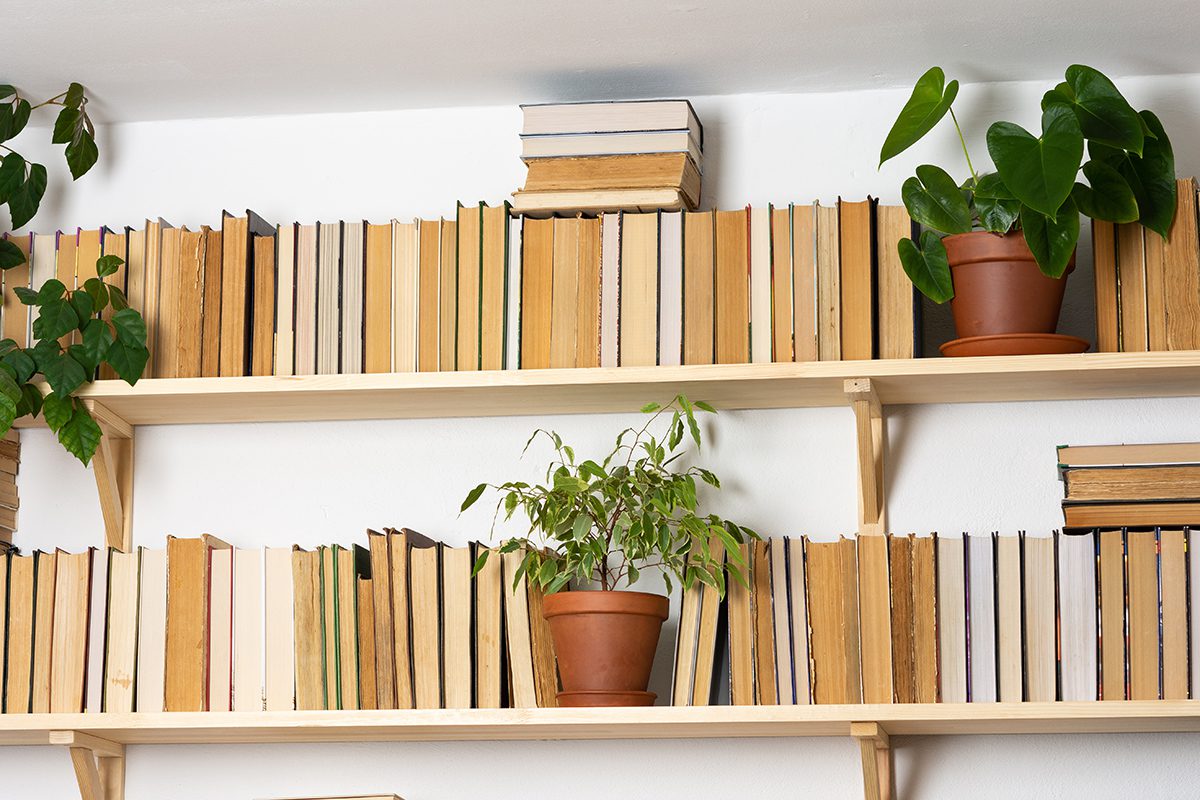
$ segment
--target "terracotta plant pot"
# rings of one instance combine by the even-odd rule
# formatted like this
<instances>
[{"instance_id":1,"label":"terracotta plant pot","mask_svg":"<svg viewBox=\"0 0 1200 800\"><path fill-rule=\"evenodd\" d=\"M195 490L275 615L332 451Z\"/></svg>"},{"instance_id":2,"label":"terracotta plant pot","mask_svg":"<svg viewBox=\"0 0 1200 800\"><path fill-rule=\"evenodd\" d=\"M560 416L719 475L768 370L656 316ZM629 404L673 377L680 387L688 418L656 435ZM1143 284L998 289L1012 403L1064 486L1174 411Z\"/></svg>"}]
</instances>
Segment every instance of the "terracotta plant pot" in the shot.
<instances>
[{"instance_id":1,"label":"terracotta plant pot","mask_svg":"<svg viewBox=\"0 0 1200 800\"><path fill-rule=\"evenodd\" d=\"M1020 333L1053 334L1056 330L1065 288L1066 278L1076 265L1074 253L1062 278L1055 280L1042 274L1021 232L1000 235L984 231L953 235L944 238L955 293L951 303L957 335L961 338Z\"/></svg>"},{"instance_id":2,"label":"terracotta plant pot","mask_svg":"<svg viewBox=\"0 0 1200 800\"><path fill-rule=\"evenodd\" d=\"M629 706L653 704L656 694L646 691L662 625L668 616L669 602L665 596L629 591L569 591L547 595L544 599L544 615L549 623L554 642L563 689L558 695L559 706Z\"/></svg>"}]
</instances>

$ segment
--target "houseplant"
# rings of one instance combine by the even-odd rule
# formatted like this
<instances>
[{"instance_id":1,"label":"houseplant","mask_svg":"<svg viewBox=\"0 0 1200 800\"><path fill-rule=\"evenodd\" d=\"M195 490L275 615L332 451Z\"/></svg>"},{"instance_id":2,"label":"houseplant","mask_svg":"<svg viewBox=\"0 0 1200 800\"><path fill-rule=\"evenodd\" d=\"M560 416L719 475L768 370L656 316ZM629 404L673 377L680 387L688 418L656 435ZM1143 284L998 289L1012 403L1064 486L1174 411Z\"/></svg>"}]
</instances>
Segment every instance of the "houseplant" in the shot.
<instances>
[{"instance_id":1,"label":"houseplant","mask_svg":"<svg viewBox=\"0 0 1200 800\"><path fill-rule=\"evenodd\" d=\"M1177 207L1174 161L1170 140L1157 117L1150 111L1136 112L1107 77L1091 67L1076 64L1066 69L1065 80L1042 96L1040 137L1011 122L994 122L987 131L987 147L996 172L977 173L952 106L958 91L958 81L946 81L942 68L933 67L921 77L881 147L880 165L921 140L948 112L958 134L970 176L960 184L938 165L921 165L902 187L903 202L914 220L926 228L917 241L903 239L897 244L904 269L920 292L939 304L951 299L959 340L942 348L976 354L1051 352L1086 348L1087 342L1054 335L1067 274L1072 270L1081 216L1117 223L1138 222L1166 239Z\"/></svg>"},{"instance_id":2,"label":"houseplant","mask_svg":"<svg viewBox=\"0 0 1200 800\"><path fill-rule=\"evenodd\" d=\"M602 460L580 459L555 431L536 430L525 446L540 438L550 442L554 451L543 485L515 482L476 485L461 505L464 512L490 488L500 494L492 527L502 512L507 521L519 510L529 519L530 535L507 539L497 548L502 553L525 551L513 583L525 577L546 592L544 611L554 639L563 688L558 697L561 705L650 705L656 696L646 690L661 627L668 614L668 597L628 590L647 568L661 570L668 594L676 584L688 588L699 582L724 593L727 576L744 584L744 560L738 545L758 537L752 530L731 521L699 513L698 482L718 489L721 483L712 472L697 466L678 468L679 459L688 453L688 437L699 450L702 438L695 412L716 413L708 404L678 396L664 407L654 402L641 410L650 415L644 426L621 430L612 449ZM571 583L598 585L599 591L565 591ZM474 567L477 573L490 554L485 550Z\"/></svg>"},{"instance_id":3,"label":"houseplant","mask_svg":"<svg viewBox=\"0 0 1200 800\"><path fill-rule=\"evenodd\" d=\"M80 288L71 290L55 278L37 289L14 287L18 301L39 311L32 327L33 347L22 347L12 339L0 339L0 435L8 431L18 417L42 415L64 448L86 465L92 458L103 433L84 403L74 395L77 389L94 379L101 364L108 364L120 378L133 385L142 376L148 357L145 322L137 311L129 307L122 289L103 280L117 271L123 260L110 254L97 260L97 278L88 278ZM12 228L22 228L38 211L48 183L46 166L28 161L6 144L24 130L34 110L49 107L59 107L51 139L53 144L65 144L65 159L75 180L92 168L98 157L93 125L85 109L88 102L83 86L73 82L65 91L41 103L32 104L11 85L0 85L0 206L7 204ZM10 237L0 238L0 269L8 270L26 263L26 254Z\"/></svg>"}]
</instances>

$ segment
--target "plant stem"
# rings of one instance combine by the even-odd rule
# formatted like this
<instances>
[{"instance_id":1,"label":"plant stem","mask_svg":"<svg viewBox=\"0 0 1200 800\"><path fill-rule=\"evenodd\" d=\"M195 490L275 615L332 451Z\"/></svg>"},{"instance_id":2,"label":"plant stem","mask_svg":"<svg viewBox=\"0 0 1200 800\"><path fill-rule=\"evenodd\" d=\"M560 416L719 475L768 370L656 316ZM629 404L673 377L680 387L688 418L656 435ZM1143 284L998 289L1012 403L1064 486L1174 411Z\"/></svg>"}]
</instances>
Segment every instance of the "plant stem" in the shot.
<instances>
[{"instance_id":1,"label":"plant stem","mask_svg":"<svg viewBox=\"0 0 1200 800\"><path fill-rule=\"evenodd\" d=\"M967 164L972 176L974 186L978 184L978 178L971 161L963 133L954 112L950 107L950 114L954 123Z\"/></svg>"}]
</instances>

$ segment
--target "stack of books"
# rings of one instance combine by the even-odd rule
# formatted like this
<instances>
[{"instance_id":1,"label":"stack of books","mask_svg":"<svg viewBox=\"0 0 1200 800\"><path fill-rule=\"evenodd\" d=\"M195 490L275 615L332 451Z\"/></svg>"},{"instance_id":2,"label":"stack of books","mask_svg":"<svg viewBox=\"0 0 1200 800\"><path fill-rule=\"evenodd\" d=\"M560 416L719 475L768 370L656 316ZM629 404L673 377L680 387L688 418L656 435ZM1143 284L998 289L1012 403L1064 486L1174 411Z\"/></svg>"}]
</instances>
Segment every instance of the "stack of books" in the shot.
<instances>
[{"instance_id":1,"label":"stack of books","mask_svg":"<svg viewBox=\"0 0 1200 800\"><path fill-rule=\"evenodd\" d=\"M1097 332L1097 350L1103 352L1127 352L1200 350L1200 236L1198 232L1197 183L1195 177L1177 180L1178 207L1167 241L1136 223L1116 224L1100 221L1093 222Z\"/></svg>"},{"instance_id":2,"label":"stack of books","mask_svg":"<svg viewBox=\"0 0 1200 800\"><path fill-rule=\"evenodd\" d=\"M548 214L567 209L591 212L609 210L695 209L699 204L703 145L703 130L691 104L685 100L642 101L523 105L522 158L529 168L524 188L514 193L514 207L523 213Z\"/></svg>"},{"instance_id":3,"label":"stack of books","mask_svg":"<svg viewBox=\"0 0 1200 800\"><path fill-rule=\"evenodd\" d=\"M1171 443L1166 444L1073 446L1059 446L1058 451L1059 470L1064 489L1063 512L1067 528L1107 528L1200 525L1200 443Z\"/></svg>"}]
</instances>

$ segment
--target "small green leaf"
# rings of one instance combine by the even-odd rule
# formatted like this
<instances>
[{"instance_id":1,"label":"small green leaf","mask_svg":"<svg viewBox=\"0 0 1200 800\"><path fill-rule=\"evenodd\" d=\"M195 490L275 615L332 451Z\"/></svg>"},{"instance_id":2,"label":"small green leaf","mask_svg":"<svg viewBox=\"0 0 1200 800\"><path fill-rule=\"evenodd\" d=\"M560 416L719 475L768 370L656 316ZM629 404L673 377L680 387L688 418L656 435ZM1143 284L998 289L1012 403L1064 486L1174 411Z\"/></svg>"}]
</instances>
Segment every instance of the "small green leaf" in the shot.
<instances>
[{"instance_id":1,"label":"small green leaf","mask_svg":"<svg viewBox=\"0 0 1200 800\"><path fill-rule=\"evenodd\" d=\"M88 172L98 159L98 149L93 138L90 134L83 132L65 148L65 157L72 176L76 180Z\"/></svg>"},{"instance_id":2,"label":"small green leaf","mask_svg":"<svg viewBox=\"0 0 1200 800\"><path fill-rule=\"evenodd\" d=\"M104 309L108 305L110 297L109 288L105 283L97 278L89 278L84 283L83 290L91 300L94 311L98 312Z\"/></svg>"},{"instance_id":3,"label":"small green leaf","mask_svg":"<svg viewBox=\"0 0 1200 800\"><path fill-rule=\"evenodd\" d=\"M66 290L65 286L61 281L51 278L44 283L38 292L37 304L41 305L45 305L53 301L58 300L64 297Z\"/></svg>"},{"instance_id":4,"label":"small green leaf","mask_svg":"<svg viewBox=\"0 0 1200 800\"><path fill-rule=\"evenodd\" d=\"M34 305L37 303L38 293L30 288L21 286L13 287L14 293L23 305Z\"/></svg>"},{"instance_id":5,"label":"small green leaf","mask_svg":"<svg viewBox=\"0 0 1200 800\"><path fill-rule=\"evenodd\" d=\"M0 100L2 100L16 94L17 90L14 86L7 84L0 84Z\"/></svg>"},{"instance_id":6,"label":"small green leaf","mask_svg":"<svg viewBox=\"0 0 1200 800\"><path fill-rule=\"evenodd\" d=\"M1091 160L1084 165L1083 171L1090 185L1076 184L1072 196L1079 210L1089 218L1121 223L1135 222L1140 216L1135 195L1129 184L1117 169L1102 161Z\"/></svg>"},{"instance_id":7,"label":"small green leaf","mask_svg":"<svg viewBox=\"0 0 1200 800\"><path fill-rule=\"evenodd\" d=\"M651 402L643 406L640 410L643 413L652 413L658 411L661 407L659 403L655 402Z\"/></svg>"},{"instance_id":8,"label":"small green leaf","mask_svg":"<svg viewBox=\"0 0 1200 800\"><path fill-rule=\"evenodd\" d=\"M75 290L70 297L70 302L76 313L81 324L85 323L95 312L95 306L92 297L84 290Z\"/></svg>"},{"instance_id":9,"label":"small green leaf","mask_svg":"<svg viewBox=\"0 0 1200 800\"><path fill-rule=\"evenodd\" d=\"M948 174L940 168L932 165L922 165L916 169L917 176L906 180L902 186L902 196L904 204L912 217L925 227L948 234L969 232L972 226L970 209L959 188Z\"/></svg>"},{"instance_id":10,"label":"small green leaf","mask_svg":"<svg viewBox=\"0 0 1200 800\"><path fill-rule=\"evenodd\" d=\"M913 91L887 136L880 152L880 165L902 152L918 141L936 125L950 108L960 86L955 79L946 84L943 69L935 66L926 71L916 82Z\"/></svg>"},{"instance_id":11,"label":"small green leaf","mask_svg":"<svg viewBox=\"0 0 1200 800\"><path fill-rule=\"evenodd\" d=\"M83 103L85 91L83 86L76 82L71 82L65 94L63 101L64 106L71 108L79 108Z\"/></svg>"},{"instance_id":12,"label":"small green leaf","mask_svg":"<svg viewBox=\"0 0 1200 800\"><path fill-rule=\"evenodd\" d=\"M1005 122L994 123L987 132L988 150L1006 187L1025 205L1050 217L1055 217L1071 192L1083 157L1084 140L1078 120L1070 108L1055 103L1042 114L1042 137L1035 137L1016 124Z\"/></svg>"},{"instance_id":13,"label":"small green leaf","mask_svg":"<svg viewBox=\"0 0 1200 800\"><path fill-rule=\"evenodd\" d=\"M115 328L118 340L128 344L137 344L144 347L146 343L146 327L143 319L137 311L131 308L127 308L113 313L112 322Z\"/></svg>"},{"instance_id":14,"label":"small green leaf","mask_svg":"<svg viewBox=\"0 0 1200 800\"><path fill-rule=\"evenodd\" d=\"M1021 203L1014 198L997 173L988 173L979 177L978 183L974 188L974 202L982 227L986 230L997 233L1007 233L1019 216Z\"/></svg>"},{"instance_id":15,"label":"small green leaf","mask_svg":"<svg viewBox=\"0 0 1200 800\"><path fill-rule=\"evenodd\" d=\"M36 215L47 186L47 175L45 167L40 164L31 164L28 175L23 185L8 198L12 228L18 229L24 226Z\"/></svg>"},{"instance_id":16,"label":"small green leaf","mask_svg":"<svg viewBox=\"0 0 1200 800\"><path fill-rule=\"evenodd\" d=\"M19 401L13 399L6 394L0 394L0 431L5 433L10 429L18 414L18 407Z\"/></svg>"},{"instance_id":17,"label":"small green leaf","mask_svg":"<svg viewBox=\"0 0 1200 800\"><path fill-rule=\"evenodd\" d=\"M3 362L13 369L17 382L23 384L30 380L36 371L36 365L34 360L28 352L22 349L15 349L3 355Z\"/></svg>"},{"instance_id":18,"label":"small green leaf","mask_svg":"<svg viewBox=\"0 0 1200 800\"><path fill-rule=\"evenodd\" d=\"M77 330L80 321L74 307L62 298L42 303L38 317L33 324L33 330L34 336L40 339L58 339L72 331Z\"/></svg>"},{"instance_id":19,"label":"small green leaf","mask_svg":"<svg viewBox=\"0 0 1200 800\"><path fill-rule=\"evenodd\" d=\"M464 512L476 502L487 488L487 483L481 483L472 489L465 498L460 507L460 513Z\"/></svg>"},{"instance_id":20,"label":"small green leaf","mask_svg":"<svg viewBox=\"0 0 1200 800\"><path fill-rule=\"evenodd\" d=\"M31 104L27 101L23 99L17 102L12 108L12 113L11 126L8 138L13 138L20 134L28 122L31 114Z\"/></svg>"},{"instance_id":21,"label":"small green leaf","mask_svg":"<svg viewBox=\"0 0 1200 800\"><path fill-rule=\"evenodd\" d=\"M72 402L73 408L70 419L58 432L59 442L84 465L89 464L102 437L102 431L85 406L76 400Z\"/></svg>"},{"instance_id":22,"label":"small green leaf","mask_svg":"<svg viewBox=\"0 0 1200 800\"><path fill-rule=\"evenodd\" d=\"M0 269L7 270L25 263L26 257L19 247L13 241L6 239L0 239ZM18 297L22 296L18 293Z\"/></svg>"},{"instance_id":23,"label":"small green leaf","mask_svg":"<svg viewBox=\"0 0 1200 800\"><path fill-rule=\"evenodd\" d=\"M72 405L71 398L65 398L53 392L43 398L43 412L46 421L51 430L57 433L70 419L72 411Z\"/></svg>"},{"instance_id":24,"label":"small green leaf","mask_svg":"<svg viewBox=\"0 0 1200 800\"><path fill-rule=\"evenodd\" d=\"M124 292L115 285L109 285L107 288L110 303L115 311L119 311L129 308L128 301Z\"/></svg>"},{"instance_id":25,"label":"small green leaf","mask_svg":"<svg viewBox=\"0 0 1200 800\"><path fill-rule=\"evenodd\" d=\"M692 402L694 406L704 412L714 414L718 413L712 405L704 401L697 400Z\"/></svg>"},{"instance_id":26,"label":"small green leaf","mask_svg":"<svg viewBox=\"0 0 1200 800\"><path fill-rule=\"evenodd\" d=\"M53 144L69 144L74 140L76 132L82 122L82 113L76 108L64 107L59 113L56 119L51 140Z\"/></svg>"},{"instance_id":27,"label":"small green leaf","mask_svg":"<svg viewBox=\"0 0 1200 800\"><path fill-rule=\"evenodd\" d=\"M490 554L490 549L483 548L480 552L473 566L472 575L474 577L481 571L488 561Z\"/></svg>"},{"instance_id":28,"label":"small green leaf","mask_svg":"<svg viewBox=\"0 0 1200 800\"><path fill-rule=\"evenodd\" d=\"M23 186L26 176L26 162L20 154L13 152L9 152L0 163L0 203L6 202Z\"/></svg>"},{"instance_id":29,"label":"small green leaf","mask_svg":"<svg viewBox=\"0 0 1200 800\"><path fill-rule=\"evenodd\" d=\"M110 346L115 338L107 322L100 319L92 319L84 327L82 339L82 347L89 363L98 365L107 353Z\"/></svg>"},{"instance_id":30,"label":"small green leaf","mask_svg":"<svg viewBox=\"0 0 1200 800\"><path fill-rule=\"evenodd\" d=\"M1061 278L1076 247L1080 231L1079 212L1073 200L1069 198L1053 220L1029 208L1022 208L1021 223L1025 238L1042 272L1050 278Z\"/></svg>"},{"instance_id":31,"label":"small green leaf","mask_svg":"<svg viewBox=\"0 0 1200 800\"><path fill-rule=\"evenodd\" d=\"M135 385L142 375L149 357L149 353L145 346L134 343L128 343L120 339L118 333L118 338L110 345L105 361L110 365L120 378L130 385Z\"/></svg>"},{"instance_id":32,"label":"small green leaf","mask_svg":"<svg viewBox=\"0 0 1200 800\"><path fill-rule=\"evenodd\" d=\"M83 366L73 357L68 353L63 353L48 365L43 371L48 383L56 394L67 396L72 393L87 380L87 373Z\"/></svg>"},{"instance_id":33,"label":"small green leaf","mask_svg":"<svg viewBox=\"0 0 1200 800\"><path fill-rule=\"evenodd\" d=\"M22 397L22 401L18 406L19 414L26 414L36 418L40 414L43 404L43 396L37 385L26 383L21 387Z\"/></svg>"},{"instance_id":34,"label":"small green leaf","mask_svg":"<svg viewBox=\"0 0 1200 800\"><path fill-rule=\"evenodd\" d=\"M918 290L935 302L941 304L953 298L954 294L952 279L945 247L940 238L933 231L927 230L922 233L919 246L910 239L903 239L898 243L899 254L904 270Z\"/></svg>"},{"instance_id":35,"label":"small green leaf","mask_svg":"<svg viewBox=\"0 0 1200 800\"><path fill-rule=\"evenodd\" d=\"M103 255L97 262L97 273L100 278L104 278L117 272L121 265L125 263L123 259L115 255Z\"/></svg>"}]
</instances>

